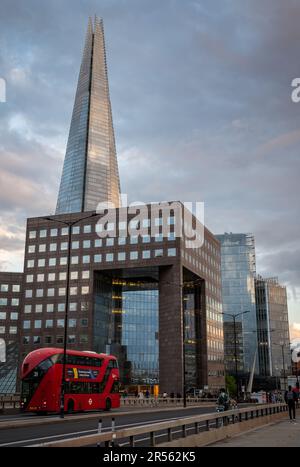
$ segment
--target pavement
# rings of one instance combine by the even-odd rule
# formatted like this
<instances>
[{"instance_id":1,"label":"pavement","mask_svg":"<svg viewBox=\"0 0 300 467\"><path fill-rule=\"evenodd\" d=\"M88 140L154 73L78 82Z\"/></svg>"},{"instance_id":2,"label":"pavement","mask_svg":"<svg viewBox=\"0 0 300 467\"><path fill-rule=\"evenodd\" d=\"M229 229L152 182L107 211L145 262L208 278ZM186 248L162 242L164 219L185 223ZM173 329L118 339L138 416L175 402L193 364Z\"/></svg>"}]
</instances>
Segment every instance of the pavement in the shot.
<instances>
[{"instance_id":1,"label":"pavement","mask_svg":"<svg viewBox=\"0 0 300 467\"><path fill-rule=\"evenodd\" d=\"M242 435L228 439L228 440L219 442L209 446L210 447L300 447L300 418L297 418L295 423L290 423L289 418L271 425L265 426L248 432Z\"/></svg>"}]
</instances>

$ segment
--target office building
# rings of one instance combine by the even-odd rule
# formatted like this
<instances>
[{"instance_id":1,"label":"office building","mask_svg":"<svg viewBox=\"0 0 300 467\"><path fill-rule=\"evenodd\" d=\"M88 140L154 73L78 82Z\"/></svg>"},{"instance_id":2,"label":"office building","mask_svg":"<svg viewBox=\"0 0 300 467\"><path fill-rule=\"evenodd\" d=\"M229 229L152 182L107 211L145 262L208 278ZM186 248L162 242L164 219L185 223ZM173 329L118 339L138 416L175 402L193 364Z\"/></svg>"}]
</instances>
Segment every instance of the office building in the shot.
<instances>
[{"instance_id":1,"label":"office building","mask_svg":"<svg viewBox=\"0 0 300 467\"><path fill-rule=\"evenodd\" d=\"M222 235L215 235L221 244L222 286L222 292L224 321L225 365L226 372L235 376L235 364L237 359L238 372L241 377L245 376L245 385L255 361L255 372L258 373L257 342L257 328L255 294L255 285L254 281L256 270L255 247L254 235L250 234L244 234L226 233ZM234 325L232 315L236 315L236 335L234 335ZM235 340L237 347L237 356L235 356Z\"/></svg>"},{"instance_id":2,"label":"office building","mask_svg":"<svg viewBox=\"0 0 300 467\"><path fill-rule=\"evenodd\" d=\"M260 373L263 376L268 376L278 378L282 378L286 381L287 376L291 373L291 357L289 327L287 299L286 287L279 284L278 278L264 278L258 275L255 281L257 316L258 338L258 349Z\"/></svg>"},{"instance_id":3,"label":"office building","mask_svg":"<svg viewBox=\"0 0 300 467\"><path fill-rule=\"evenodd\" d=\"M0 365L0 394L11 394L16 392L17 388L17 374L19 358L19 342L20 338L19 329L19 322L22 298L22 289L23 273L0 272L0 348L1 352Z\"/></svg>"},{"instance_id":4,"label":"office building","mask_svg":"<svg viewBox=\"0 0 300 467\"><path fill-rule=\"evenodd\" d=\"M125 208L109 211L112 219L104 225L105 216L86 213L53 216L52 220L43 217L28 219L27 228L24 273L24 308L21 321L21 355L25 356L30 351L38 347L49 346L63 346L65 307L66 294L69 293L68 348L111 353L118 357L120 366L122 383L129 388L140 386L149 387L160 386L158 390L183 394L184 383L187 390L194 388L216 391L224 382L223 322L221 312L221 285L220 244L205 227L201 244L196 248L190 248L186 237L181 237L178 228L185 209L182 204L177 202L162 209L159 205L148 205L142 209L143 216L138 219ZM72 229L70 258L68 258L68 227L62 224L79 219ZM67 267L70 260L70 289L66 291ZM138 231L132 234L132 226L138 226ZM131 229L130 235L127 226Z\"/></svg>"}]
</instances>

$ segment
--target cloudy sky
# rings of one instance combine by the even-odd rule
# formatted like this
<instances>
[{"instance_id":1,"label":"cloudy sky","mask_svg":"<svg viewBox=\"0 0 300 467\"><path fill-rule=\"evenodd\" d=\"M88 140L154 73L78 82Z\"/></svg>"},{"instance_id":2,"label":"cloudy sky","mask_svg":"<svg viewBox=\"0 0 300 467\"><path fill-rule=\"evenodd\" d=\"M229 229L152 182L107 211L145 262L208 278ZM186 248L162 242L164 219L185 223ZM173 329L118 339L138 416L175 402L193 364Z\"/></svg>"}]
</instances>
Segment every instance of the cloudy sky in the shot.
<instances>
[{"instance_id":1,"label":"cloudy sky","mask_svg":"<svg viewBox=\"0 0 300 467\"><path fill-rule=\"evenodd\" d=\"M21 270L23 266L23 249L26 218L54 212L88 16L96 14L104 18L111 97L122 188L131 200L150 201L170 199L205 202L206 225L215 233L231 232L254 232L256 239L257 271L268 276L279 276L281 282L288 286L290 315L295 335L300 335L300 210L299 206L300 190L300 105L291 101L291 81L300 75L300 0L68 0L1 0L0 33L0 75L7 84L7 103L0 103L0 270Z\"/></svg>"}]
</instances>

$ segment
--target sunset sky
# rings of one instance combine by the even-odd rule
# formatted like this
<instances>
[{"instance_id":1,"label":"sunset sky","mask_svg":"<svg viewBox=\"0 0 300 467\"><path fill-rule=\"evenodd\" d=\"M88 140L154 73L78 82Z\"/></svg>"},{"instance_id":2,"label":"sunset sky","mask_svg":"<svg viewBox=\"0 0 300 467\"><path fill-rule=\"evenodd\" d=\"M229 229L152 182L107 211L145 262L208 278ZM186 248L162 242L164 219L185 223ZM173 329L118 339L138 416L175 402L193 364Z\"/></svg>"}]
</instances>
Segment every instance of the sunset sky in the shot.
<instances>
[{"instance_id":1,"label":"sunset sky","mask_svg":"<svg viewBox=\"0 0 300 467\"><path fill-rule=\"evenodd\" d=\"M234 232L252 232L256 237L257 272L268 277L278 276L280 281L288 287L289 309L293 337L300 337L300 210L299 206L300 192L300 105L291 101L291 81L300 75L300 2L291 0L163 0L50 0L1 0L2 12L0 19L0 77L6 80L7 102L0 105L0 270L22 270L26 218L54 213L88 17L95 14L104 18L109 79L122 192L128 194L130 201L158 201L162 200L205 201L205 224L213 233Z\"/></svg>"}]
</instances>

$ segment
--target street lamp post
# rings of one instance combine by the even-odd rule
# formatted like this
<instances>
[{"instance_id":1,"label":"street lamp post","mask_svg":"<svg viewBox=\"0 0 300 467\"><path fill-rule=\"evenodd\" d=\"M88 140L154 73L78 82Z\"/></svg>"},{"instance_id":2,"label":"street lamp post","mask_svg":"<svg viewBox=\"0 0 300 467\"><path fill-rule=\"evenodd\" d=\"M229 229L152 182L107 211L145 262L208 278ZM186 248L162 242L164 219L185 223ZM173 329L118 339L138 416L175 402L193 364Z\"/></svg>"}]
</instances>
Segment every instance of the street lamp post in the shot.
<instances>
[{"instance_id":1,"label":"street lamp post","mask_svg":"<svg viewBox=\"0 0 300 467\"><path fill-rule=\"evenodd\" d=\"M284 348L288 346L285 344L274 343L273 341L272 345L276 345L281 347L282 364L283 368L282 369L284 384L284 390L288 389L287 388L287 386L286 379L287 379L286 375L285 360Z\"/></svg>"},{"instance_id":2,"label":"street lamp post","mask_svg":"<svg viewBox=\"0 0 300 467\"><path fill-rule=\"evenodd\" d=\"M186 388L186 371L185 352L185 325L186 327L185 320L185 312L183 308L182 312L183 314L182 318L183 322L183 405L185 409L187 405Z\"/></svg>"},{"instance_id":3,"label":"street lamp post","mask_svg":"<svg viewBox=\"0 0 300 467\"><path fill-rule=\"evenodd\" d=\"M234 345L234 351L235 365L235 369L236 389L236 395L238 399L239 393L239 386L238 369L238 365L237 346L237 340L236 323L236 318L250 312L249 310L236 314L232 314L223 312L220 314L231 317L233 321Z\"/></svg>"},{"instance_id":4,"label":"street lamp post","mask_svg":"<svg viewBox=\"0 0 300 467\"><path fill-rule=\"evenodd\" d=\"M273 345L277 345L281 347L282 362L283 368L283 375L284 385L284 389L285 391L287 387L286 382L286 375L285 362L285 358L284 351L285 345L283 344L279 344L273 343Z\"/></svg>"},{"instance_id":5,"label":"street lamp post","mask_svg":"<svg viewBox=\"0 0 300 467\"><path fill-rule=\"evenodd\" d=\"M65 309L64 324L64 339L63 354L62 371L62 375L60 397L60 418L64 418L65 385L66 358L67 354L67 343L68 321L69 299L70 271L71 249L72 229L75 224L79 223L84 220L94 217L98 215L97 213L93 213L88 216L72 221L62 221L62 220L50 217L45 217L46 220L55 222L56 223L60 223L68 227L68 239L67 262L66 287Z\"/></svg>"},{"instance_id":6,"label":"street lamp post","mask_svg":"<svg viewBox=\"0 0 300 467\"><path fill-rule=\"evenodd\" d=\"M284 348L284 344L282 344L281 347L282 354L283 370L284 387L285 390L286 388L286 378L285 363Z\"/></svg>"}]
</instances>

